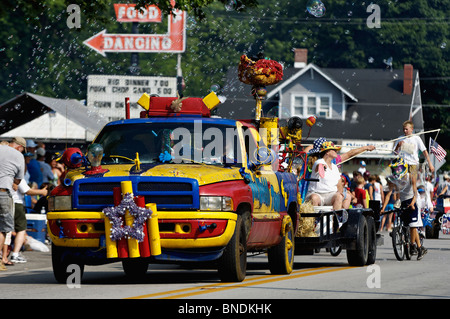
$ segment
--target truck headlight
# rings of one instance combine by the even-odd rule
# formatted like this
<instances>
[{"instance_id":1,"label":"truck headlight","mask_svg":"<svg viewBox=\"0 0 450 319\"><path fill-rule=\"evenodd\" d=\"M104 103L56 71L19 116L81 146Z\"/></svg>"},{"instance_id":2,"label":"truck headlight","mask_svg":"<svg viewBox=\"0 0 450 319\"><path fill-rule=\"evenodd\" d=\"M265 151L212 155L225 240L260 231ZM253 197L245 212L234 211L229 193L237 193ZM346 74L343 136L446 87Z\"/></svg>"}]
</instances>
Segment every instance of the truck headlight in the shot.
<instances>
[{"instance_id":1,"label":"truck headlight","mask_svg":"<svg viewBox=\"0 0 450 319\"><path fill-rule=\"evenodd\" d=\"M221 196L200 196L200 210L205 211L233 211L233 202L231 197Z\"/></svg>"},{"instance_id":2,"label":"truck headlight","mask_svg":"<svg viewBox=\"0 0 450 319\"><path fill-rule=\"evenodd\" d=\"M72 196L68 195L70 196L50 196L48 199L48 210L51 211L57 211L72 210Z\"/></svg>"}]
</instances>

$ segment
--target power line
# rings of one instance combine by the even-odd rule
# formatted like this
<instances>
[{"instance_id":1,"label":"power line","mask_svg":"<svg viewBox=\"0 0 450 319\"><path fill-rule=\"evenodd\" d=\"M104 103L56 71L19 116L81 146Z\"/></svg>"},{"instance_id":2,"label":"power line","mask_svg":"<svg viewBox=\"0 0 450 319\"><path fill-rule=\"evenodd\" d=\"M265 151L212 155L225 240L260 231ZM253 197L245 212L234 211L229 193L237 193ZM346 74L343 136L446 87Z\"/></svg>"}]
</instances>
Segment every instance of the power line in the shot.
<instances>
[{"instance_id":1,"label":"power line","mask_svg":"<svg viewBox=\"0 0 450 319\"><path fill-rule=\"evenodd\" d=\"M250 19L250 22L263 23L282 23L297 24L302 23L333 24L350 24L348 25L366 24L368 16L363 18L355 18L351 17L345 18L315 18L309 17L303 18L291 17L266 16L257 18ZM432 18L425 17L403 18L385 18L381 17L380 20L381 24L385 23L392 24L415 24L419 21L422 21L426 24L444 24L448 25L450 21L450 17L430 17ZM252 18L255 16L249 14L239 14L221 13L217 12L213 15L216 17L219 16L229 18L233 18L241 20L245 17Z\"/></svg>"}]
</instances>

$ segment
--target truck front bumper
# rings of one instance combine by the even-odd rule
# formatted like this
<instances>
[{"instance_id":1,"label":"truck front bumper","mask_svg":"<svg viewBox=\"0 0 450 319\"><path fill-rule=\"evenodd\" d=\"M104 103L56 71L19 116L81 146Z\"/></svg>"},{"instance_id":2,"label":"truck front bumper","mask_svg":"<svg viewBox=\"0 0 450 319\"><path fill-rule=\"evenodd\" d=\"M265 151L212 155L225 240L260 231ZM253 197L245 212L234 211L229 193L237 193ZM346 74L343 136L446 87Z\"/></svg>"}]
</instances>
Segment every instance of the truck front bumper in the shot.
<instances>
[{"instance_id":1,"label":"truck front bumper","mask_svg":"<svg viewBox=\"0 0 450 319\"><path fill-rule=\"evenodd\" d=\"M226 212L158 211L158 222L163 253L170 250L176 251L191 250L210 248L216 251L226 246L230 240L234 233L237 217L236 213ZM103 248L105 244L105 225L104 221L105 217L102 212L82 211L63 211L61 212L50 212L47 214L48 224L48 233L54 245L65 247Z\"/></svg>"}]
</instances>

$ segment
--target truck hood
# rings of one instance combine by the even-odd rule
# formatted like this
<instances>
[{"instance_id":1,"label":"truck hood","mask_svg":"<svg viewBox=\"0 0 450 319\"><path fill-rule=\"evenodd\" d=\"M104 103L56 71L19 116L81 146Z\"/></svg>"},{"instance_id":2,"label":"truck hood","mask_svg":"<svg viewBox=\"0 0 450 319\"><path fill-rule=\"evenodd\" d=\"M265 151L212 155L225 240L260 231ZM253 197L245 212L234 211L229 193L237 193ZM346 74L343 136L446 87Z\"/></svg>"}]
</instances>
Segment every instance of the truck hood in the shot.
<instances>
[{"instance_id":1,"label":"truck hood","mask_svg":"<svg viewBox=\"0 0 450 319\"><path fill-rule=\"evenodd\" d=\"M162 164L157 166L147 167L142 164L140 172L135 172L135 168L134 165L103 165L102 168L109 170L101 175L104 177L133 176L159 176L191 178L198 179L199 186L224 181L239 180L243 179L237 167L224 167L201 164ZM73 181L82 178L89 178L87 174L83 174L87 171L83 169L68 171L66 177ZM102 177L97 175L94 177Z\"/></svg>"}]
</instances>

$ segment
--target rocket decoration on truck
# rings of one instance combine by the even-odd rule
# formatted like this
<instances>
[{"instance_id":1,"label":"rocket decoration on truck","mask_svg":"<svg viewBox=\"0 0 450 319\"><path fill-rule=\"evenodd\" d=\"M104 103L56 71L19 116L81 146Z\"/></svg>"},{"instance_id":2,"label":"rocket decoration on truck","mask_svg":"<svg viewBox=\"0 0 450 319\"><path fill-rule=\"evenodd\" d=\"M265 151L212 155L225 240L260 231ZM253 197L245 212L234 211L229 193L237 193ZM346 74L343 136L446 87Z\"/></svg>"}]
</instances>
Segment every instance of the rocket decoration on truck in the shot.
<instances>
[{"instance_id":1,"label":"rocket decoration on truck","mask_svg":"<svg viewBox=\"0 0 450 319\"><path fill-rule=\"evenodd\" d=\"M282 80L283 74L283 67L276 61L261 58L255 61L252 60L245 55L242 55L238 69L238 77L241 82L252 85L252 94L256 101L255 120L259 123L261 116L261 112L262 100L264 100L267 93L265 86L276 84Z\"/></svg>"},{"instance_id":2,"label":"rocket decoration on truck","mask_svg":"<svg viewBox=\"0 0 450 319\"><path fill-rule=\"evenodd\" d=\"M132 194L126 193L119 205L114 207L107 207L102 210L105 216L109 218L111 225L111 231L110 236L111 240L116 241L125 238L131 237L141 242L143 241L145 236L144 225L152 214L151 209L140 207L138 207L134 201ZM133 225L131 227L123 224L124 220L123 219L127 210L129 211L130 215L134 217Z\"/></svg>"},{"instance_id":3,"label":"rocket decoration on truck","mask_svg":"<svg viewBox=\"0 0 450 319\"><path fill-rule=\"evenodd\" d=\"M144 196L133 196L133 189L131 181L122 181L120 186L113 189L114 207L107 207L102 210L105 222L105 243L107 258L149 257L161 254L161 248L158 223L157 208L156 203L150 203L146 204Z\"/></svg>"}]
</instances>

